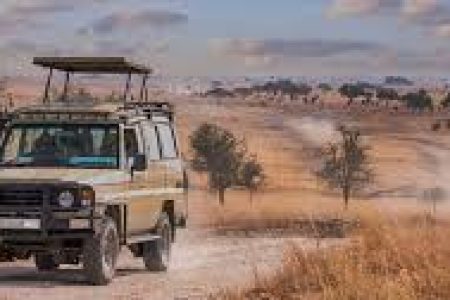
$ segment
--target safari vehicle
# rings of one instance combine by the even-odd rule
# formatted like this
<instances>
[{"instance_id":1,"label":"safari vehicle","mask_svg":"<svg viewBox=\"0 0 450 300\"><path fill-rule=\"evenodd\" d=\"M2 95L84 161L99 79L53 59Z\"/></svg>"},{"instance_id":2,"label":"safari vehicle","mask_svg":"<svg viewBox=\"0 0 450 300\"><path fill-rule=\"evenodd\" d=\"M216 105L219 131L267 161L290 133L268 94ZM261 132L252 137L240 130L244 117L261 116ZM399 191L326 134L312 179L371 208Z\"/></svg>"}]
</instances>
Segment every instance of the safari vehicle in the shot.
<instances>
[{"instance_id":1,"label":"safari vehicle","mask_svg":"<svg viewBox=\"0 0 450 300\"><path fill-rule=\"evenodd\" d=\"M128 247L136 257L142 257L145 267L150 271L163 271L168 268L171 245L175 237L175 229L186 224L186 197L187 179L179 152L174 122L174 109L169 103L157 102L148 102L145 81L152 70L128 62L122 58L49 58L34 58L34 64L51 69L44 95L44 105L17 109L5 129L5 136L0 149L0 247L2 256L13 260L33 257L38 270L45 271L57 269L60 264L82 264L89 282L96 285L107 285L114 277L117 259L122 246ZM66 71L65 94L71 73L104 73L127 74L128 78L122 103L111 105L84 106L68 101L58 104L48 102L48 92L53 70ZM130 90L130 80L133 73L143 76L140 101L127 101Z\"/></svg>"}]
</instances>

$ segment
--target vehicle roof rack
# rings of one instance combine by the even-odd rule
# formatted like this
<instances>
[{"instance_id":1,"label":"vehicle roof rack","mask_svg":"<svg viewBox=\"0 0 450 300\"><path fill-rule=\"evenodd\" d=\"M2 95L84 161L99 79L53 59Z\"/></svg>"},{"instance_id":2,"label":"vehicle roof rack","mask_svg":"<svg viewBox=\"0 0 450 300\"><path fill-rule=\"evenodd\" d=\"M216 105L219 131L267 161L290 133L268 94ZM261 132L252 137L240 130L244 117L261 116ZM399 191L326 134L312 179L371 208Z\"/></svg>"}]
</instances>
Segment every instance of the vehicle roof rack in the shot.
<instances>
[{"instance_id":1,"label":"vehicle roof rack","mask_svg":"<svg viewBox=\"0 0 450 300\"><path fill-rule=\"evenodd\" d=\"M102 107L84 108L69 107L71 106L65 108L61 107L27 107L16 110L14 114L14 120L39 120L48 121L52 120L81 121L85 121L89 120L93 121L97 120L100 121L104 121L117 119L114 113L114 110Z\"/></svg>"},{"instance_id":2,"label":"vehicle roof rack","mask_svg":"<svg viewBox=\"0 0 450 300\"><path fill-rule=\"evenodd\" d=\"M83 73L128 74L141 74L148 75L152 73L152 69L150 68L127 61L124 57L35 57L33 60L33 64L43 67L73 73Z\"/></svg>"},{"instance_id":3,"label":"vehicle roof rack","mask_svg":"<svg viewBox=\"0 0 450 300\"><path fill-rule=\"evenodd\" d=\"M171 103L167 102L159 101L161 102L128 102L123 105L119 110L130 111L134 111L138 114L143 114L149 119L154 119L155 116L162 116L168 118L171 122L174 117L174 107Z\"/></svg>"},{"instance_id":4,"label":"vehicle roof rack","mask_svg":"<svg viewBox=\"0 0 450 300\"><path fill-rule=\"evenodd\" d=\"M151 110L172 111L173 111L174 107L170 102L161 101L149 102L139 102L133 101L135 102L129 102L125 103L123 107L126 109L130 109L139 108Z\"/></svg>"}]
</instances>

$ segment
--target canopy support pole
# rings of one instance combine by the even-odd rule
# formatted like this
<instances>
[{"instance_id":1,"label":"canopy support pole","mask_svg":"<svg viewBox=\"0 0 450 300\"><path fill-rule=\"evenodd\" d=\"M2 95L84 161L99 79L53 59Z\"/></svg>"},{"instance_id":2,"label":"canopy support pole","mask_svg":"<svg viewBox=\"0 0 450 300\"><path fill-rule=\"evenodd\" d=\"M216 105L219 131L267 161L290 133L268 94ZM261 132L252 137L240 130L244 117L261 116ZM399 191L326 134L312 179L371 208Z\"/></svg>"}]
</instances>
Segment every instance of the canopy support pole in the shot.
<instances>
[{"instance_id":1,"label":"canopy support pole","mask_svg":"<svg viewBox=\"0 0 450 300\"><path fill-rule=\"evenodd\" d=\"M70 73L67 71L65 75L65 80L64 85L62 98L64 102L65 101L67 100L67 96L69 87L70 77Z\"/></svg>"},{"instance_id":2,"label":"canopy support pole","mask_svg":"<svg viewBox=\"0 0 450 300\"><path fill-rule=\"evenodd\" d=\"M124 103L128 102L127 101L127 97L130 91L131 85L131 78L132 74L130 73L128 73L126 83L123 99Z\"/></svg>"},{"instance_id":3,"label":"canopy support pole","mask_svg":"<svg viewBox=\"0 0 450 300\"><path fill-rule=\"evenodd\" d=\"M148 90L148 86L146 86L145 89L145 102L148 102L148 93L149 95Z\"/></svg>"},{"instance_id":4,"label":"canopy support pole","mask_svg":"<svg viewBox=\"0 0 450 300\"><path fill-rule=\"evenodd\" d=\"M147 86L147 84L148 74L144 74L142 78L142 85L140 91L140 101L143 102L144 100L144 96Z\"/></svg>"},{"instance_id":5,"label":"canopy support pole","mask_svg":"<svg viewBox=\"0 0 450 300\"><path fill-rule=\"evenodd\" d=\"M53 74L53 68L50 68L50 70L47 79L45 87L43 100L43 104L47 104L49 99L49 92L52 78Z\"/></svg>"}]
</instances>

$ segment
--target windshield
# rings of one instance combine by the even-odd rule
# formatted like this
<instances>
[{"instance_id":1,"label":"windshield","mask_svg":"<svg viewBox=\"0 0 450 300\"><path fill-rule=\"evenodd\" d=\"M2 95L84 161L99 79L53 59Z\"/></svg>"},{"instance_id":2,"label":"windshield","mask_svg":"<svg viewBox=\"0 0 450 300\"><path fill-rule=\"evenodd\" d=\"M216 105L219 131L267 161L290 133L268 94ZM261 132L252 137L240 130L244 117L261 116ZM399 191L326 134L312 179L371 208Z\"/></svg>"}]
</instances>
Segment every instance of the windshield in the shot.
<instances>
[{"instance_id":1,"label":"windshield","mask_svg":"<svg viewBox=\"0 0 450 300\"><path fill-rule=\"evenodd\" d=\"M7 130L4 143L0 153L0 161L5 166L26 166L49 167L105 168L118 168L119 163L118 146L118 125L43 125L39 124L33 125L25 124L27 125L14 125Z\"/></svg>"}]
</instances>

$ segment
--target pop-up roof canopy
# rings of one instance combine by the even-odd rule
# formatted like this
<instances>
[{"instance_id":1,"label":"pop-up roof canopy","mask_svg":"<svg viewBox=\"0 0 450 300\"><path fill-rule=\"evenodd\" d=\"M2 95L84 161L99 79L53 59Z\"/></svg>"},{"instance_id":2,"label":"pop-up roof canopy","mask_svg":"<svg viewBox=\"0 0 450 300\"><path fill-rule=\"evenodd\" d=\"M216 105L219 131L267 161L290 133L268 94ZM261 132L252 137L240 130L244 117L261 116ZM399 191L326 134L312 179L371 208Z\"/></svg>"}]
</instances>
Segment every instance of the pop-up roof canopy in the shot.
<instances>
[{"instance_id":1,"label":"pop-up roof canopy","mask_svg":"<svg viewBox=\"0 0 450 300\"><path fill-rule=\"evenodd\" d=\"M136 64L129 62L124 57L35 57L33 60L33 64L50 69L45 88L43 100L44 103L48 103L49 95L49 91L51 84L53 70L62 71L66 73L62 98L65 100L67 96L70 78L72 73L86 73L109 74L127 74L127 79L123 97L125 103L127 100L127 96L131 94L131 78L133 74L141 75L142 79L142 83L138 99L148 101L147 81L148 77L152 73L152 69Z\"/></svg>"},{"instance_id":2,"label":"pop-up roof canopy","mask_svg":"<svg viewBox=\"0 0 450 300\"><path fill-rule=\"evenodd\" d=\"M43 67L73 73L83 73L128 74L138 74L147 75L152 73L152 69L136 64L129 62L124 57L35 57L33 60L33 64Z\"/></svg>"}]
</instances>

